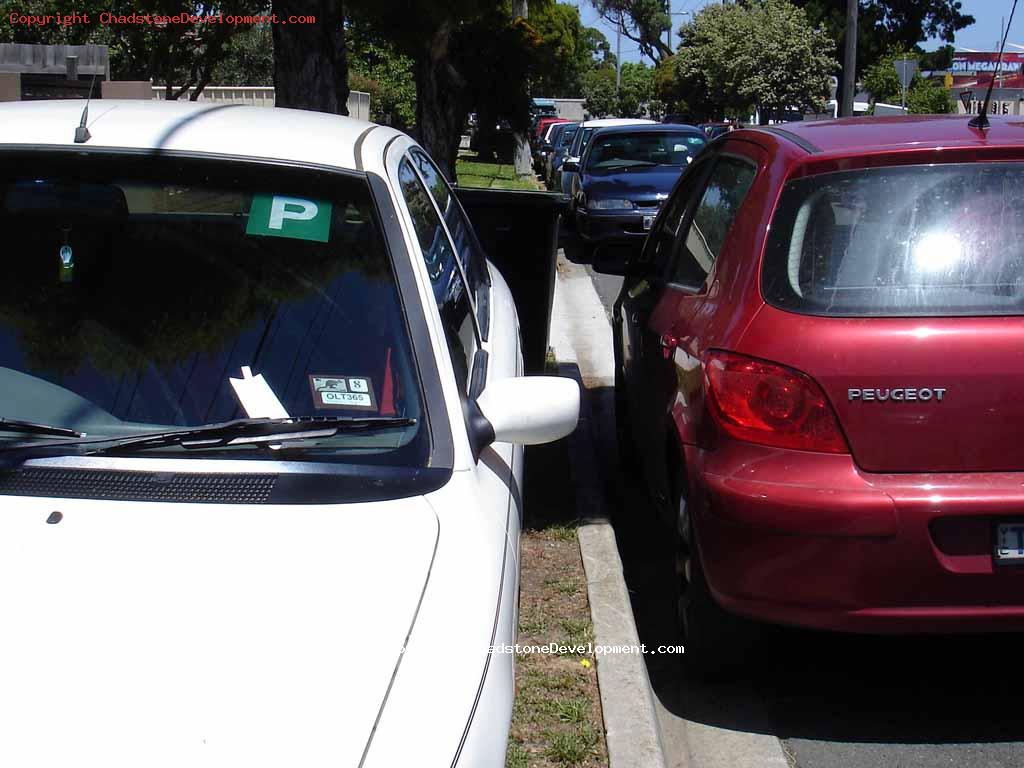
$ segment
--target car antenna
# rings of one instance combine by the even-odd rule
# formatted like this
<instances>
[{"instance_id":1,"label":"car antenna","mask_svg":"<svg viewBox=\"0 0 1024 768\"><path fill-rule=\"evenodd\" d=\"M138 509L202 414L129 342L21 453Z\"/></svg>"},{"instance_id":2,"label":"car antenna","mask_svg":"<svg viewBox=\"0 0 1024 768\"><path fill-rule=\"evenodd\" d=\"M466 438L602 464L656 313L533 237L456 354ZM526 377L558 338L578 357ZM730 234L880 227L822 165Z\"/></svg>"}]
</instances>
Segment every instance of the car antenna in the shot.
<instances>
[{"instance_id":1,"label":"car antenna","mask_svg":"<svg viewBox=\"0 0 1024 768\"><path fill-rule=\"evenodd\" d=\"M92 137L87 127L89 101L90 103L96 80L96 74L94 71L86 103L81 116L80 123L75 130L74 143L86 143Z\"/></svg>"},{"instance_id":2,"label":"car antenna","mask_svg":"<svg viewBox=\"0 0 1024 768\"><path fill-rule=\"evenodd\" d=\"M1003 53L1018 0L1014 0L1006 27L1004 32L999 51L996 66L991 78L980 113L969 121L969 127L983 130L989 128L988 111L990 104L993 88L1001 68Z\"/></svg>"}]
</instances>

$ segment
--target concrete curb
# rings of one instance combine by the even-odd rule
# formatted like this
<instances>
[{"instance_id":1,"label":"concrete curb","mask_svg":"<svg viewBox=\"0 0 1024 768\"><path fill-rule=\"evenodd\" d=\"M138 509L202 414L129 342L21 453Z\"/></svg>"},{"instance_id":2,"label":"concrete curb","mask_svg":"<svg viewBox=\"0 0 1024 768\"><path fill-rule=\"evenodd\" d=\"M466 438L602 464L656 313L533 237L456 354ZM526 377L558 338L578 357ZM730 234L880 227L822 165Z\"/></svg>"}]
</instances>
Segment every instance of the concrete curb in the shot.
<instances>
[{"instance_id":1,"label":"concrete curb","mask_svg":"<svg viewBox=\"0 0 1024 768\"><path fill-rule=\"evenodd\" d=\"M597 670L608 745L610 768L666 768L788 768L789 764L778 737L765 734L733 730L684 719L669 713L654 694L642 655L611 654L598 657ZM586 575L596 644L639 645L638 634L599 474L594 423L588 389L584 387L579 428L569 439L570 472L582 525L577 534ZM609 318L586 269L560 259L556 283L550 338L562 374L595 388L614 384L614 365Z\"/></svg>"},{"instance_id":2,"label":"concrete curb","mask_svg":"<svg viewBox=\"0 0 1024 768\"><path fill-rule=\"evenodd\" d=\"M551 336L560 374L579 380L583 393L579 426L569 440L570 472L580 518L585 521L577 532L586 579L596 645L639 647L640 643L619 555L614 531L610 523L599 476L588 393L583 384L581 362L588 382L610 384L614 369L611 364L608 319L583 270L581 284L579 273L565 275L564 269L576 272L562 262L555 289ZM667 768L655 702L642 653L617 653L598 656L596 664L610 768Z\"/></svg>"},{"instance_id":3,"label":"concrete curb","mask_svg":"<svg viewBox=\"0 0 1024 768\"><path fill-rule=\"evenodd\" d=\"M614 531L608 520L599 478L596 472L597 463L588 404L584 398L585 414L569 443L570 465L578 512L585 523L578 528L578 538L586 578L595 643L602 646L624 646L639 649L640 642L624 577ZM656 707L643 653L614 653L597 657L597 668L610 768L665 768L666 764Z\"/></svg>"}]
</instances>

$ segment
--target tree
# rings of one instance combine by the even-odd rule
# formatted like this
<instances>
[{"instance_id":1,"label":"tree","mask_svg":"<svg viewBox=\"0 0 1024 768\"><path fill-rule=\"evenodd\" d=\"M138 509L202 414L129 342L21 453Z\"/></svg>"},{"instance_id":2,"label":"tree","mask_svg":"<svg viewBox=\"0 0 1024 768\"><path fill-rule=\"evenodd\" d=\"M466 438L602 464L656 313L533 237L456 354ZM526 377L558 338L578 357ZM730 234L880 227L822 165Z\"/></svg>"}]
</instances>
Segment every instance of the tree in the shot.
<instances>
[{"instance_id":1,"label":"tree","mask_svg":"<svg viewBox=\"0 0 1024 768\"><path fill-rule=\"evenodd\" d=\"M215 0L211 2L168 0L113 0L109 2L62 0L0 0L0 38L17 43L62 44L104 44L109 46L111 73L116 79L151 80L165 86L167 98L175 99L185 95L194 100L212 80L218 67L229 55L229 43L246 29L242 26L224 23L162 24L155 23L104 25L99 22L100 13L105 11L118 16L172 16L183 13L199 16L257 15L265 11L264 0ZM89 16L88 24L29 26L11 24L11 13L15 12L41 15L76 12Z\"/></svg>"},{"instance_id":2,"label":"tree","mask_svg":"<svg viewBox=\"0 0 1024 768\"><path fill-rule=\"evenodd\" d=\"M857 48L857 72L858 76L875 63L888 51L896 48L908 50L927 39L938 39L952 45L956 32L974 23L974 17L963 13L961 0L860 0ZM812 24L821 25L834 40L844 40L846 0L792 0L795 4L805 9Z\"/></svg>"},{"instance_id":3,"label":"tree","mask_svg":"<svg viewBox=\"0 0 1024 768\"><path fill-rule=\"evenodd\" d=\"M912 61L918 61L921 55L914 51L896 49L888 53L876 63L865 70L864 77L864 87L870 92L872 109L877 102L899 104L902 98L902 87L894 65L895 61L905 58ZM942 114L951 112L953 108L948 92L943 85L925 77L918 71L914 75L907 89L906 104L910 113L934 114Z\"/></svg>"},{"instance_id":4,"label":"tree","mask_svg":"<svg viewBox=\"0 0 1024 768\"><path fill-rule=\"evenodd\" d=\"M539 37L536 68L537 74L532 84L533 94L549 97L577 97L581 94L584 75L594 68L614 59L608 41L599 30L583 26L578 9L574 6L549 2L532 9L528 22Z\"/></svg>"},{"instance_id":5,"label":"tree","mask_svg":"<svg viewBox=\"0 0 1024 768\"><path fill-rule=\"evenodd\" d=\"M416 106L416 127L420 141L449 178L453 178L461 128L468 110L466 96L467 80L458 58L458 48L460 33L465 25L477 21L486 11L494 9L495 0L351 0L350 7L354 18L366 23L380 36L389 38L396 52L409 57L412 62L417 95Z\"/></svg>"},{"instance_id":6,"label":"tree","mask_svg":"<svg viewBox=\"0 0 1024 768\"><path fill-rule=\"evenodd\" d=\"M913 114L949 114L955 110L955 106L950 96L950 92L945 88L943 84L933 79L921 77L913 84L908 93L907 100L908 111Z\"/></svg>"},{"instance_id":7,"label":"tree","mask_svg":"<svg viewBox=\"0 0 1024 768\"><path fill-rule=\"evenodd\" d=\"M654 69L639 63L628 62L621 65L621 84L616 94L615 69L603 67L592 70L585 75L583 91L586 100L584 105L586 110L595 117L605 117L610 116L621 117L644 118L649 117L660 118L664 111L664 105L655 98Z\"/></svg>"},{"instance_id":8,"label":"tree","mask_svg":"<svg viewBox=\"0 0 1024 768\"><path fill-rule=\"evenodd\" d=\"M293 15L314 16L317 23L307 24L277 24L273 25L275 102L277 106L312 110L344 115L348 114L347 103L349 92L347 54L345 42L344 7L342 0L273 0L273 11L280 19Z\"/></svg>"},{"instance_id":9,"label":"tree","mask_svg":"<svg viewBox=\"0 0 1024 768\"><path fill-rule=\"evenodd\" d=\"M618 105L615 90L615 71L607 68L599 68L586 73L583 79L582 92L585 98L584 107L589 114L596 118L601 118L616 114Z\"/></svg>"},{"instance_id":10,"label":"tree","mask_svg":"<svg viewBox=\"0 0 1024 768\"><path fill-rule=\"evenodd\" d=\"M671 27L671 20L665 0L591 0L594 6L605 20L614 26L621 23L622 33L628 39L638 44L641 54L657 63L672 55L673 51L663 38Z\"/></svg>"},{"instance_id":11,"label":"tree","mask_svg":"<svg viewBox=\"0 0 1024 768\"><path fill-rule=\"evenodd\" d=\"M811 26L805 13L787 0L750 0L745 4L708 5L680 29L681 44L677 55L663 64L668 70L658 79L660 95L668 101L687 105L690 109L705 112L700 117L745 116L757 110L764 122L774 113L793 108L822 110L829 87L828 77L838 65L833 57L834 43L824 32Z\"/></svg>"},{"instance_id":12,"label":"tree","mask_svg":"<svg viewBox=\"0 0 1024 768\"><path fill-rule=\"evenodd\" d=\"M212 82L218 85L241 86L272 86L274 66L272 30L270 24L256 24L232 38L227 45L224 59L215 66Z\"/></svg>"},{"instance_id":13,"label":"tree","mask_svg":"<svg viewBox=\"0 0 1024 768\"><path fill-rule=\"evenodd\" d=\"M392 44L385 38L379 38L364 24L352 21L347 28L348 57L350 72L349 85L354 89L368 92L370 96L370 111L372 121L407 130L414 126L416 113L416 90L412 59L397 52Z\"/></svg>"}]
</instances>

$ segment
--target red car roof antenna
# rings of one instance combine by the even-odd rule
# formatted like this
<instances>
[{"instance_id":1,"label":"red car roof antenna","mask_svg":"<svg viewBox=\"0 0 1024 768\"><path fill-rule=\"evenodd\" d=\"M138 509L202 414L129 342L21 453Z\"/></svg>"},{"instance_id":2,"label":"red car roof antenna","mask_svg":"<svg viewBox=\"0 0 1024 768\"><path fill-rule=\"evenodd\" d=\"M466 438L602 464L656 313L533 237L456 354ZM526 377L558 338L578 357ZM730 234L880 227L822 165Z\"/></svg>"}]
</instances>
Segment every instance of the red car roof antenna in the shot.
<instances>
[{"instance_id":1,"label":"red car roof antenna","mask_svg":"<svg viewBox=\"0 0 1024 768\"><path fill-rule=\"evenodd\" d=\"M1009 31L1017 4L1018 0L1014 0L1007 25L1002 39L995 69L992 75L980 113L969 121L969 127L983 130L989 128L988 111L990 104L993 88L1001 67L1002 59Z\"/></svg>"}]
</instances>

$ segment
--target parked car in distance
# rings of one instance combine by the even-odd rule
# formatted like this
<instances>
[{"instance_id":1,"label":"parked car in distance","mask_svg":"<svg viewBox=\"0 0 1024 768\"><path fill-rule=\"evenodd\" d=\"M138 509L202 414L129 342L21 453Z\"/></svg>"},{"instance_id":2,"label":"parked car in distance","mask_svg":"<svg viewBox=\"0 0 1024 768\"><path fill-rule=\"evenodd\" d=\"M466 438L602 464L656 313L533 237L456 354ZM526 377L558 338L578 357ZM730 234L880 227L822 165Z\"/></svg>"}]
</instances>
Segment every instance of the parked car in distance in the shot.
<instances>
[{"instance_id":1,"label":"parked car in distance","mask_svg":"<svg viewBox=\"0 0 1024 768\"><path fill-rule=\"evenodd\" d=\"M538 140L534 144L533 152L534 168L538 175L542 175L547 165L547 160L553 148L553 137L559 132L558 129L562 126L572 124L567 120L560 120L548 124Z\"/></svg>"},{"instance_id":2,"label":"parked car in distance","mask_svg":"<svg viewBox=\"0 0 1024 768\"><path fill-rule=\"evenodd\" d=\"M656 124L652 120L628 118L602 118L582 122L567 153L567 157L557 175L556 187L571 198L573 187L573 179L578 170L578 164L593 132L599 128L620 125L631 125ZM566 163L570 163L570 169L565 168Z\"/></svg>"},{"instance_id":3,"label":"parked car in distance","mask_svg":"<svg viewBox=\"0 0 1024 768\"><path fill-rule=\"evenodd\" d=\"M550 126L557 123L569 122L567 119L558 117L543 117L538 122L533 138L534 143L538 143L542 140Z\"/></svg>"},{"instance_id":4,"label":"parked car in distance","mask_svg":"<svg viewBox=\"0 0 1024 768\"><path fill-rule=\"evenodd\" d=\"M582 158L573 191L576 229L583 246L583 258L587 260L591 249L598 244L616 244L627 246L619 252L628 252L630 246L637 249L642 245L664 200L668 197L683 171L705 147L708 141L704 133L694 126L654 124L648 125L605 127L595 131Z\"/></svg>"},{"instance_id":5,"label":"parked car in distance","mask_svg":"<svg viewBox=\"0 0 1024 768\"><path fill-rule=\"evenodd\" d=\"M987 130L970 128L966 116L859 118L737 130L711 145L687 170L656 220L641 255L629 263L614 311L616 410L623 456L632 456L677 537L680 615L689 665L711 669L737 661L754 635L746 619L845 632L902 633L1024 630L1024 442L1019 438L1024 409L1019 387L1024 367L1024 198L1016 193L1024 179L1024 129L1017 120L993 118Z\"/></svg>"},{"instance_id":6,"label":"parked car in distance","mask_svg":"<svg viewBox=\"0 0 1024 768\"><path fill-rule=\"evenodd\" d=\"M146 765L346 766L453 765L503 766L513 701L513 654L491 653L493 644L515 643L523 445L554 440L574 429L580 396L574 380L524 376L516 310L504 278L487 260L456 196L422 147L395 129L317 112L173 102L111 101L18 102L0 106L0 219L6 234L0 301L0 577L0 610L11 628L0 641L1 764L47 766L91 764L122 768Z\"/></svg>"},{"instance_id":7,"label":"parked car in distance","mask_svg":"<svg viewBox=\"0 0 1024 768\"><path fill-rule=\"evenodd\" d=\"M580 123L560 123L560 130L552 131L551 144L551 150L545 160L544 173L544 180L550 190L555 188L555 177L561 167L572 143L572 139L580 128Z\"/></svg>"},{"instance_id":8,"label":"parked car in distance","mask_svg":"<svg viewBox=\"0 0 1024 768\"><path fill-rule=\"evenodd\" d=\"M710 122L697 125L707 136L710 141L735 129L735 126L729 122Z\"/></svg>"}]
</instances>

